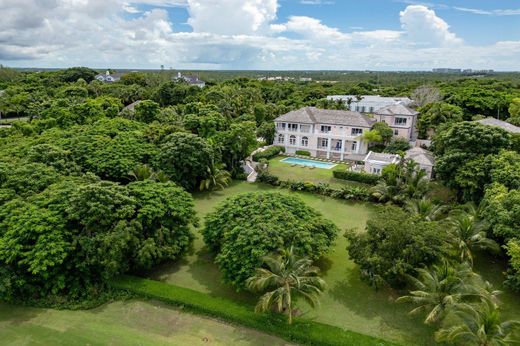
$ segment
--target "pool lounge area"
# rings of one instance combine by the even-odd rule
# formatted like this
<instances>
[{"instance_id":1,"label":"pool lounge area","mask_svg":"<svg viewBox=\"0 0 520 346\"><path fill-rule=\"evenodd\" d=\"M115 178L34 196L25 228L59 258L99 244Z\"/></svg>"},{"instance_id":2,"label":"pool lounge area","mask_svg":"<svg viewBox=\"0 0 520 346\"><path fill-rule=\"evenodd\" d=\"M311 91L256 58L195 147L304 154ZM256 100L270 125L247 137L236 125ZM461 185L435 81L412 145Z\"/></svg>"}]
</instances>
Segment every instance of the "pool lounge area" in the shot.
<instances>
[{"instance_id":1,"label":"pool lounge area","mask_svg":"<svg viewBox=\"0 0 520 346\"><path fill-rule=\"evenodd\" d=\"M337 164L328 162L324 162L310 159L305 159L294 157L288 157L281 160L280 161L288 164L295 165L325 169L331 169L336 166L337 166Z\"/></svg>"}]
</instances>

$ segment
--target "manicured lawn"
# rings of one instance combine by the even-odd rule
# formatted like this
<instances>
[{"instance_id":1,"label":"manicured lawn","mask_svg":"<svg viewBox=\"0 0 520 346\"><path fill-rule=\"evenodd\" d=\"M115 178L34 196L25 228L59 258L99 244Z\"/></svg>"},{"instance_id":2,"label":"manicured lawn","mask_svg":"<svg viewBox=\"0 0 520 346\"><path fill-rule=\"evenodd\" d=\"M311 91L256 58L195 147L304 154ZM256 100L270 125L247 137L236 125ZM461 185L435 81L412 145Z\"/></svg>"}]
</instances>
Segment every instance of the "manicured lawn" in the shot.
<instances>
[{"instance_id":1,"label":"manicured lawn","mask_svg":"<svg viewBox=\"0 0 520 346\"><path fill-rule=\"evenodd\" d=\"M362 185L364 184L334 178L332 172L335 170L346 170L348 165L342 163L330 169L315 168L311 169L307 167L291 166L291 164L280 161L286 157L282 156L278 156L269 161L269 172L274 175L279 177L281 180L285 180L308 181L316 183L325 183L329 184L333 187L341 187L347 185Z\"/></svg>"},{"instance_id":2,"label":"manicured lawn","mask_svg":"<svg viewBox=\"0 0 520 346\"><path fill-rule=\"evenodd\" d=\"M396 296L387 291L376 291L360 280L354 264L348 259L345 238L340 234L332 252L320 262L328 288L321 300L321 308L314 311L301 305L305 317L358 332L405 344L433 344L430 331L415 319L407 316L407 307L391 302ZM179 263L163 265L149 276L156 279L218 296L234 299L252 305L256 302L255 296L245 292L237 293L228 286L222 283L218 269L213 263L212 256L205 247L201 237L198 233L193 252ZM353 203L305 193L298 193L280 189L276 190L285 193L297 194L309 205L319 211L326 217L334 222L342 231L347 228L363 229L372 209L371 204ZM269 186L239 182L224 190L212 194L204 193L195 195L196 209L201 219L220 202L229 196L244 192L274 190Z\"/></svg>"},{"instance_id":3,"label":"manicured lawn","mask_svg":"<svg viewBox=\"0 0 520 346\"><path fill-rule=\"evenodd\" d=\"M212 319L181 311L163 303L132 300L132 301L111 303L92 310L80 311L55 310L13 306L0 303L0 344L5 345L223 345L288 345L287 341L249 329L231 325Z\"/></svg>"}]
</instances>

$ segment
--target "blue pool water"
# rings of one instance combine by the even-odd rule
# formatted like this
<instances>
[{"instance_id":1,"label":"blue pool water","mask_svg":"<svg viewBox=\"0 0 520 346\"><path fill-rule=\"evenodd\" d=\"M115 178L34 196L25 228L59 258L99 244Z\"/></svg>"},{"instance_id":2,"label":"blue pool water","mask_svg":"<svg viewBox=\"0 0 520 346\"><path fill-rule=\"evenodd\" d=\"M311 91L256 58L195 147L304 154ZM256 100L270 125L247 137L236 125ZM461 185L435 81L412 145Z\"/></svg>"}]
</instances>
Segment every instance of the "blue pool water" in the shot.
<instances>
[{"instance_id":1,"label":"blue pool water","mask_svg":"<svg viewBox=\"0 0 520 346\"><path fill-rule=\"evenodd\" d=\"M328 169L330 169L337 165L333 163L332 163L317 161L318 160L305 159L290 157L281 160L281 162L284 162L290 164L294 164L306 166L313 166L317 168Z\"/></svg>"}]
</instances>

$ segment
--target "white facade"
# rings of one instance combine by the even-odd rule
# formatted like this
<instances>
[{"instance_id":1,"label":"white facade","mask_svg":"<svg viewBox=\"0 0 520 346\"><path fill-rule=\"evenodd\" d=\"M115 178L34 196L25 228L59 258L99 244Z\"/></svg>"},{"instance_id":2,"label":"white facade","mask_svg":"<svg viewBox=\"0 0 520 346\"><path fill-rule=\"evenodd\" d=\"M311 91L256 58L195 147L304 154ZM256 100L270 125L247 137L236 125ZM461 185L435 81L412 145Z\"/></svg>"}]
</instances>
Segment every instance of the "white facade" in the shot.
<instances>
[{"instance_id":1,"label":"white facade","mask_svg":"<svg viewBox=\"0 0 520 346\"><path fill-rule=\"evenodd\" d=\"M367 152L368 144L362 138L363 133L370 131L371 121L359 113L333 110L321 110L310 107L291 112L275 119L276 129L274 144L285 147L287 153L294 154L298 150L304 150L310 152L311 156L339 160L361 160Z\"/></svg>"},{"instance_id":2,"label":"white facade","mask_svg":"<svg viewBox=\"0 0 520 346\"><path fill-rule=\"evenodd\" d=\"M333 95L331 96L327 96L327 99L336 101L340 100L344 101L347 106L349 110L354 111L365 113L373 113L380 109L384 107L401 104L402 105L407 106L411 104L412 100L407 97L384 97L377 95Z\"/></svg>"}]
</instances>

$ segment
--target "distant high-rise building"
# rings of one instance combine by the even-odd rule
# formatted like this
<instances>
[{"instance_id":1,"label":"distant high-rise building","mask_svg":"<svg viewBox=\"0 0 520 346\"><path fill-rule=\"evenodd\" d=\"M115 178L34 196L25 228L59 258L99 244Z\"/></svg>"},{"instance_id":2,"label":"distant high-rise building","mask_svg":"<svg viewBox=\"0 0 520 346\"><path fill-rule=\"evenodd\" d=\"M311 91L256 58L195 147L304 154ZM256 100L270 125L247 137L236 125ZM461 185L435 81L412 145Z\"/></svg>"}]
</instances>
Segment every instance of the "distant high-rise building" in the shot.
<instances>
[{"instance_id":1,"label":"distant high-rise building","mask_svg":"<svg viewBox=\"0 0 520 346\"><path fill-rule=\"evenodd\" d=\"M461 73L462 71L461 69L453 68L436 68L432 69L432 72L437 73Z\"/></svg>"}]
</instances>

